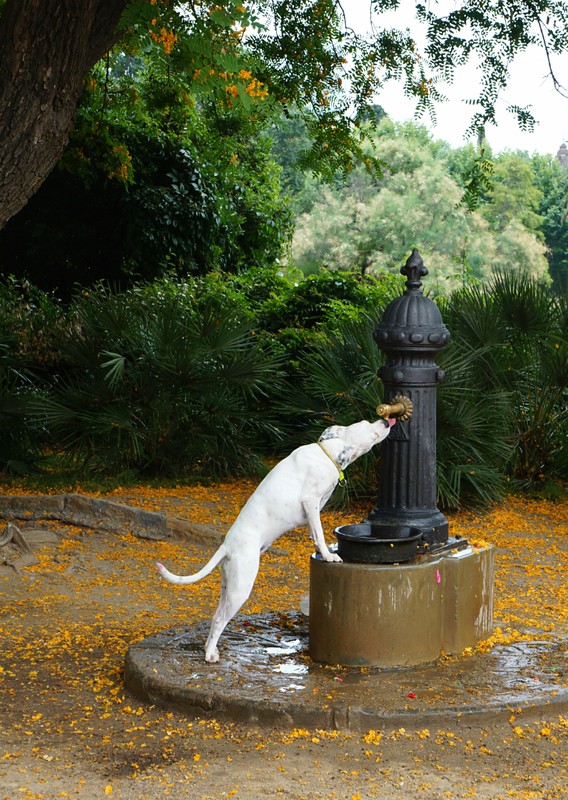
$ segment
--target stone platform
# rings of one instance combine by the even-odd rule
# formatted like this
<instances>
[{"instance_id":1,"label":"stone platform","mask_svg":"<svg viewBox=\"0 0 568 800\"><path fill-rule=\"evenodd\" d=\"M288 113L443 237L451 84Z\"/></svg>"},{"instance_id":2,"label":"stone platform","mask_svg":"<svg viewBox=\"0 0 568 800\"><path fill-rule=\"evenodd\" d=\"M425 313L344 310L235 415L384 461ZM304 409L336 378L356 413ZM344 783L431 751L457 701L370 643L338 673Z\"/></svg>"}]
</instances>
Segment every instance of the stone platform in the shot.
<instances>
[{"instance_id":1,"label":"stone platform","mask_svg":"<svg viewBox=\"0 0 568 800\"><path fill-rule=\"evenodd\" d=\"M310 655L317 662L358 666L407 667L431 663L443 653L456 654L490 636L493 629L494 547L452 549L437 555L423 555L406 563L381 564L325 562L316 554L310 560Z\"/></svg>"},{"instance_id":2,"label":"stone platform","mask_svg":"<svg viewBox=\"0 0 568 800\"><path fill-rule=\"evenodd\" d=\"M284 614L240 615L228 627L220 641L221 661L213 666L203 661L203 647L208 631L208 623L166 630L131 646L126 655L125 680L128 689L145 702L173 708L193 716L219 718L264 725L360 731L402 726L411 729L470 721L490 720L522 710L523 716L563 714L568 708L568 644L538 639L495 647L489 652L470 652L455 658L442 658L429 665L398 670L322 665L313 661L308 654L308 619L299 612Z\"/></svg>"}]
</instances>

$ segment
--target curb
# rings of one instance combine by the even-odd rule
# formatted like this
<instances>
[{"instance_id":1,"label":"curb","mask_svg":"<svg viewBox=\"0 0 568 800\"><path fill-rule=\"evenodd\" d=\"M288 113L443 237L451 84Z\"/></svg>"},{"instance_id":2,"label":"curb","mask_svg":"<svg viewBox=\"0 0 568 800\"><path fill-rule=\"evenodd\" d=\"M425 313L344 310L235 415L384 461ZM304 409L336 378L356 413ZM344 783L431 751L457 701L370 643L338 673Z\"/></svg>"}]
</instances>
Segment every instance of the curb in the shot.
<instances>
[{"instance_id":1,"label":"curb","mask_svg":"<svg viewBox=\"0 0 568 800\"><path fill-rule=\"evenodd\" d=\"M74 493L55 495L0 495L0 518L9 522L19 520L57 520L68 524L97 529L119 534L128 532L139 538L160 541L169 539L185 541L207 545L213 544L220 545L225 534L209 526L191 522L181 519L100 498L93 498Z\"/></svg>"}]
</instances>

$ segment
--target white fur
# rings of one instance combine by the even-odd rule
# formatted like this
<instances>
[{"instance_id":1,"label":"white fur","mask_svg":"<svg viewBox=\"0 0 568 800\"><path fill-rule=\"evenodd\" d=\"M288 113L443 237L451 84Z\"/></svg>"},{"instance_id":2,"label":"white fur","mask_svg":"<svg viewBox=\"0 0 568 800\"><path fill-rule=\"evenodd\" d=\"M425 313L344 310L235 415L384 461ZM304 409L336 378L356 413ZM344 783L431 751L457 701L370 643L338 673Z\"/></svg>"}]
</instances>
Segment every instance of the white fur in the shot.
<instances>
[{"instance_id":1,"label":"white fur","mask_svg":"<svg viewBox=\"0 0 568 800\"><path fill-rule=\"evenodd\" d=\"M327 561L341 561L338 555L330 552L326 544L319 513L330 497L339 479L339 470L318 444L313 443L298 448L275 466L249 498L219 548L207 564L197 573L187 576L179 576L171 573L162 564L156 564L164 579L177 584L188 584L197 582L210 573L217 565L221 564L222 580L219 604L213 618L205 649L205 661L216 662L219 658L217 643L222 631L249 597L258 572L260 555L280 536L291 529L307 524L310 535L323 559ZM326 450L337 462L342 470L387 437L395 420L386 421L381 419L375 422L362 421L346 427L334 426L325 430L320 439Z\"/></svg>"}]
</instances>

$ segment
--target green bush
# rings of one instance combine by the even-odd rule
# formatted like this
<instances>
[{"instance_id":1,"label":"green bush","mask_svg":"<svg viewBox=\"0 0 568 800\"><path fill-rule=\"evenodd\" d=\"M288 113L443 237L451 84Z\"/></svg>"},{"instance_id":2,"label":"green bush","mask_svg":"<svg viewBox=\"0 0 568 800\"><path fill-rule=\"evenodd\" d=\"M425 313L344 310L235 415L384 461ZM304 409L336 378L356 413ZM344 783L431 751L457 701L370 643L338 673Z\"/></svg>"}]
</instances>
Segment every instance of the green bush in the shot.
<instances>
[{"instance_id":1,"label":"green bush","mask_svg":"<svg viewBox=\"0 0 568 800\"><path fill-rule=\"evenodd\" d=\"M0 288L0 423L1 469L20 470L45 453L64 453L76 469L84 464L105 472L169 476L189 473L231 475L259 470L264 457L278 455L316 437L326 425L372 418L383 394L376 374L382 359L372 333L392 295L392 282L369 282L347 275L324 274L292 285L274 268L252 268L241 275L214 273L181 281L169 275L120 293L101 286L77 295L67 310L37 290L9 282ZM533 489L568 475L568 309L566 301L524 274L496 274L488 285L473 284L437 301L453 338L436 360L447 374L438 391L438 501L447 508L475 500L493 501L510 487ZM349 469L349 490L370 500L375 494L380 447Z\"/></svg>"},{"instance_id":2,"label":"green bush","mask_svg":"<svg viewBox=\"0 0 568 800\"><path fill-rule=\"evenodd\" d=\"M436 358L447 374L438 391L437 465L438 499L441 506L454 507L473 501L493 502L510 487L534 488L546 482L567 478L568 408L567 310L566 302L525 274L496 274L488 285L474 285L439 300L445 322L452 334L450 344ZM331 421L346 425L360 418L372 418L381 396L380 384L374 377L382 359L371 335L381 314L376 317L341 324L323 343L312 346L303 363L305 395L295 397L290 410L299 416L304 405L303 422L313 435ZM371 497L375 489L376 475L373 463L380 453L368 456L350 470L352 489L361 496Z\"/></svg>"},{"instance_id":3,"label":"green bush","mask_svg":"<svg viewBox=\"0 0 568 800\"><path fill-rule=\"evenodd\" d=\"M261 319L268 330L277 330L289 327L312 329L323 323L330 330L346 319L358 320L366 313L373 313L377 307L381 308L398 293L398 282L388 277L362 279L353 273L333 271L322 271L291 284L288 289L261 309Z\"/></svg>"},{"instance_id":4,"label":"green bush","mask_svg":"<svg viewBox=\"0 0 568 800\"><path fill-rule=\"evenodd\" d=\"M286 200L280 194L279 169L271 157L269 140L261 135L260 130L240 130L237 119L228 136L218 129L223 120L195 112L189 131L177 132L161 126L138 109L135 114L100 120L100 106L91 107L86 100L70 144L57 167L18 215L0 233L0 274L14 274L68 300L77 286L91 286L101 279L123 288L138 280L152 280L169 271L181 276L205 274L218 269L228 273L277 263L291 235L291 214Z\"/></svg>"},{"instance_id":5,"label":"green bush","mask_svg":"<svg viewBox=\"0 0 568 800\"><path fill-rule=\"evenodd\" d=\"M26 366L14 353L15 337L8 336L0 332L0 472L16 473L25 472L39 455L29 432L25 419L30 386Z\"/></svg>"},{"instance_id":6,"label":"green bush","mask_svg":"<svg viewBox=\"0 0 568 800\"><path fill-rule=\"evenodd\" d=\"M567 474L568 408L568 357L566 301L525 274L497 273L489 283L482 287L471 287L454 294L444 306L444 317L454 336L463 360L467 360L471 374L469 385L476 387L479 398L487 397L486 416L497 414L511 438L512 448L505 470L508 477L524 487L533 487L549 480L563 480ZM507 397L507 407L503 410L493 404L496 392Z\"/></svg>"},{"instance_id":7,"label":"green bush","mask_svg":"<svg viewBox=\"0 0 568 800\"><path fill-rule=\"evenodd\" d=\"M69 326L59 338L59 368L51 376L47 393L36 401L33 412L51 434L51 448L66 454L76 466L86 464L95 469L169 475L183 471L210 474L242 474L259 468L267 443L278 433L269 398L279 387L280 369L277 357L258 344L248 327L233 312L204 307L197 309L181 295L150 296L146 291L115 293L101 287L77 297L72 306Z\"/></svg>"},{"instance_id":8,"label":"green bush","mask_svg":"<svg viewBox=\"0 0 568 800\"><path fill-rule=\"evenodd\" d=\"M43 430L34 421L30 413L31 406L52 366L54 357L53 333L62 321L64 314L59 304L50 297L28 284L20 284L11 278L0 284L0 472L23 473L31 469L40 461L43 451Z\"/></svg>"}]
</instances>

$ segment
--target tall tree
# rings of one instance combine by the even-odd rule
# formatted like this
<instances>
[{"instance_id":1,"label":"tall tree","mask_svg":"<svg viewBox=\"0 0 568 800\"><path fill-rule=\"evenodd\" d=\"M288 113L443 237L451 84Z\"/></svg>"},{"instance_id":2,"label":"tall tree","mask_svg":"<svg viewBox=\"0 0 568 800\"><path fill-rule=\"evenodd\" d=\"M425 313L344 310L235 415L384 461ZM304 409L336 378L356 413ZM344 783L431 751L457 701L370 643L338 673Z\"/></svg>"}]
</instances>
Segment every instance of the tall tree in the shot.
<instances>
[{"instance_id":1,"label":"tall tree","mask_svg":"<svg viewBox=\"0 0 568 800\"><path fill-rule=\"evenodd\" d=\"M75 5L55 0L8 0L0 13L0 227L26 203L58 161L73 125L75 108L81 94L85 72L116 42L118 22L128 0L84 0L79 11Z\"/></svg>"},{"instance_id":2,"label":"tall tree","mask_svg":"<svg viewBox=\"0 0 568 800\"><path fill-rule=\"evenodd\" d=\"M459 0L450 11L415 0L416 16L427 26L427 44L422 53L409 31L381 24L380 13L400 8L401 0L368 0L373 23L369 34L361 37L349 25L349 9L336 0L249 0L245 7L241 0L186 0L85 0L79 6L60 0L0 0L0 227L26 203L58 160L70 131L85 71L116 42L122 29L130 34L129 47L136 38L140 47L152 42L161 44L172 65L172 73L182 74L189 93L194 86L232 96L246 107L255 96L268 94L276 103L310 108L311 157L307 161L321 170L327 162L332 170L341 164L348 172L363 153L357 125L369 118L369 111L386 79L401 79L404 93L415 98L420 108L431 109L440 96L436 88L436 76L451 80L456 66L477 57L483 78L479 97L473 103L473 129L480 131L487 122L495 122L495 102L507 81L509 65L516 54L535 42L543 48L555 84L550 55L568 48L568 0ZM527 107L511 105L521 125L529 128L534 121Z\"/></svg>"},{"instance_id":3,"label":"tall tree","mask_svg":"<svg viewBox=\"0 0 568 800\"><path fill-rule=\"evenodd\" d=\"M497 157L495 164L492 179L492 186L488 194L488 202L482 207L482 213L489 222L494 230L503 231L513 219L517 219L527 229L533 231L541 230L543 219L538 212L543 198L543 193L535 183L535 176L529 160L523 153L514 153L506 152Z\"/></svg>"},{"instance_id":4,"label":"tall tree","mask_svg":"<svg viewBox=\"0 0 568 800\"><path fill-rule=\"evenodd\" d=\"M443 289L452 288L471 279L482 280L488 277L493 269L508 269L513 265L542 280L547 281L546 249L532 223L542 220L523 199L532 202L532 171L520 171L522 182L513 169L510 184L511 204L501 225L505 191L499 191L497 207L489 202L481 206L480 211L469 213L460 201L464 189L450 173L446 144L431 140L425 129L410 123L395 125L387 119L377 128L377 145L390 168L378 182L358 167L344 184L325 189L308 213L301 215L297 221L292 250L295 265L307 273L322 266L337 270L358 270L381 275L386 271L397 271L410 247L416 244L427 262L433 286ZM491 230L484 217L498 220ZM517 164L510 153L505 163ZM542 193L535 189L538 200Z\"/></svg>"},{"instance_id":5,"label":"tall tree","mask_svg":"<svg viewBox=\"0 0 568 800\"><path fill-rule=\"evenodd\" d=\"M542 227L548 251L549 270L555 287L561 292L568 292L568 168L560 163L557 158L550 156L542 156L534 155L532 159L532 166L535 177L535 183L542 193L542 198L539 211L543 218L543 223Z\"/></svg>"}]
</instances>

